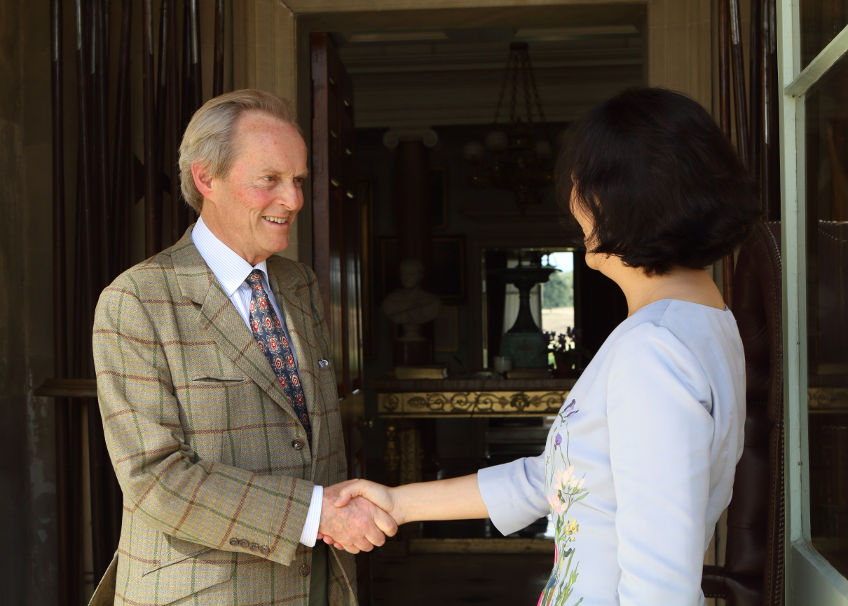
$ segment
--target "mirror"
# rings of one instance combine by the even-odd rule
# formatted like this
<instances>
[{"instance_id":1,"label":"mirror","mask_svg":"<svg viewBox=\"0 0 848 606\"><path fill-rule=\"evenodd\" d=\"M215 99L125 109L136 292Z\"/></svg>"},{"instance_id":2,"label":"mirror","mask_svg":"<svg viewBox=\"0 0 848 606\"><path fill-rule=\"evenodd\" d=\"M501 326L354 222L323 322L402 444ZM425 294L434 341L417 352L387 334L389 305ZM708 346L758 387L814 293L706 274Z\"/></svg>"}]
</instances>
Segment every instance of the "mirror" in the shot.
<instances>
[{"instance_id":1,"label":"mirror","mask_svg":"<svg viewBox=\"0 0 848 606\"><path fill-rule=\"evenodd\" d=\"M483 365L488 368L495 368L495 357L508 358L515 368L555 368L553 353L555 349L567 350L574 347L578 332L575 309L574 250L570 248L551 249L515 248L508 249L490 248L484 250L481 257L483 282Z\"/></svg>"}]
</instances>

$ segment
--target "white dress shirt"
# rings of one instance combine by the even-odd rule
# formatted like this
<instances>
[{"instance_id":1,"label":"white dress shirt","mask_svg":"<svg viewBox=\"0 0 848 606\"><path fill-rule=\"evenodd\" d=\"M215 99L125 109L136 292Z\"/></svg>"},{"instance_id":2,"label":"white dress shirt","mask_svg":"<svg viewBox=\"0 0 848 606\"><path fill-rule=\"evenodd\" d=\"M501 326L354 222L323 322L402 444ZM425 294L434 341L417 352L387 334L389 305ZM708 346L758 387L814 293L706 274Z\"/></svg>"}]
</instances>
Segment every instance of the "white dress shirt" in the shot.
<instances>
[{"instance_id":1,"label":"white dress shirt","mask_svg":"<svg viewBox=\"0 0 848 606\"><path fill-rule=\"evenodd\" d=\"M250 330L249 319L249 307L252 294L251 289L245 280L254 269L261 270L262 282L272 306L281 322L285 336L290 340L284 318L271 290L267 274L267 263L263 260L254 267L214 235L205 224L202 218L198 218L192 233L192 240L201 256L218 280L223 289ZM312 548L316 543L323 498L323 487L315 484L306 521L300 539L301 543Z\"/></svg>"}]
</instances>

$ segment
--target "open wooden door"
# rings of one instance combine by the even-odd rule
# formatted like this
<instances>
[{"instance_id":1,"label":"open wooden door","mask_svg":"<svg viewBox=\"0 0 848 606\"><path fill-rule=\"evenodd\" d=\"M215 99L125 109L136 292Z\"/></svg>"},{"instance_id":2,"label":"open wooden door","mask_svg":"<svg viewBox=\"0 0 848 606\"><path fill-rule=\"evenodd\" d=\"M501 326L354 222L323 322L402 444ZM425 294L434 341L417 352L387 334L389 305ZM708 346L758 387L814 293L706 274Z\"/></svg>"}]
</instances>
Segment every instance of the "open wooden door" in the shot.
<instances>
[{"instance_id":1,"label":"open wooden door","mask_svg":"<svg viewBox=\"0 0 848 606\"><path fill-rule=\"evenodd\" d=\"M312 33L311 38L311 54L313 106L312 139L313 245L314 265L325 306L325 315L333 340L333 361L337 374L340 395L345 397L361 389L361 340L361 201L356 198L354 184L355 178L353 160L354 144L353 97L352 84L327 33Z\"/></svg>"},{"instance_id":2,"label":"open wooden door","mask_svg":"<svg viewBox=\"0 0 848 606\"><path fill-rule=\"evenodd\" d=\"M354 124L352 83L342 64L337 51L326 33L312 33L310 41L313 104L312 128L313 260L325 308L325 316L331 333L333 362L336 373L344 426L349 473L351 477L365 477L365 453L361 428L364 415L364 397L361 390L363 349L362 328L362 201L356 196L354 164ZM357 558L359 600L362 605L370 603L370 576L368 554L360 554Z\"/></svg>"}]
</instances>

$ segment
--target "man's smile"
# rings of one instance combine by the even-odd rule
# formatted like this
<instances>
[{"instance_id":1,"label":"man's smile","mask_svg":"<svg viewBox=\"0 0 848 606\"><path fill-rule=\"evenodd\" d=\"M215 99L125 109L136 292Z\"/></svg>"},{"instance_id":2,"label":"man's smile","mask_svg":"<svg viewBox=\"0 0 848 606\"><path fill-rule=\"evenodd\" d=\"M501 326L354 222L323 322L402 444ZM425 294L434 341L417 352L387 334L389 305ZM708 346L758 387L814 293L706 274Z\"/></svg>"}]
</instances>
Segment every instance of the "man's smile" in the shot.
<instances>
[{"instance_id":1,"label":"man's smile","mask_svg":"<svg viewBox=\"0 0 848 606\"><path fill-rule=\"evenodd\" d=\"M280 217L267 216L263 216L263 219L270 222L278 224L285 224L289 223L288 218Z\"/></svg>"}]
</instances>

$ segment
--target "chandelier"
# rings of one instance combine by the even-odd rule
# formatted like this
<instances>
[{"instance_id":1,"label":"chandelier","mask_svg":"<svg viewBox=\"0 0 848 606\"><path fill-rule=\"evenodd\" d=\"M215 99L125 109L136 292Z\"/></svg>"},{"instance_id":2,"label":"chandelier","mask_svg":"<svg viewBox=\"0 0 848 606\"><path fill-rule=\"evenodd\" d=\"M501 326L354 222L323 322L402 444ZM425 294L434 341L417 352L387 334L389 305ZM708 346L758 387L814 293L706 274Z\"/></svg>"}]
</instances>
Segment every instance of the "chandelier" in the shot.
<instances>
[{"instance_id":1,"label":"chandelier","mask_svg":"<svg viewBox=\"0 0 848 606\"><path fill-rule=\"evenodd\" d=\"M480 187L495 187L512 191L522 212L530 205L540 202L539 190L552 183L552 165L553 149L549 140L536 132L545 121L526 42L512 42L493 121L493 128L485 138L485 144L475 140L466 144L463 153L471 168L471 184ZM499 122L503 110L505 121Z\"/></svg>"}]
</instances>

